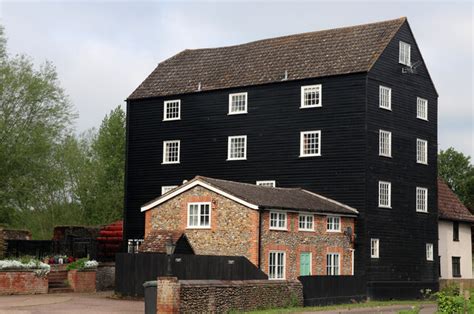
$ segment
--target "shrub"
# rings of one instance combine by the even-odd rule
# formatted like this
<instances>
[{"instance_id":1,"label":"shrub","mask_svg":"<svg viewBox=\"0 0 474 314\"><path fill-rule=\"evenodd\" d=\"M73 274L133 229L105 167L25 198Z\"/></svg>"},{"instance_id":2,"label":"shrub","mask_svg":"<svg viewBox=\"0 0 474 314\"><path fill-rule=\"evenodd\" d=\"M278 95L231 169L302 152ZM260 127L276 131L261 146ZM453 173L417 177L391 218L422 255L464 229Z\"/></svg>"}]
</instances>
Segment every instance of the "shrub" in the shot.
<instances>
[{"instance_id":1,"label":"shrub","mask_svg":"<svg viewBox=\"0 0 474 314\"><path fill-rule=\"evenodd\" d=\"M34 259L30 257L22 257L18 260L12 259L4 260L0 260L0 270L33 270L37 276L42 277L46 276L50 271L50 266L38 260Z\"/></svg>"},{"instance_id":2,"label":"shrub","mask_svg":"<svg viewBox=\"0 0 474 314\"><path fill-rule=\"evenodd\" d=\"M77 270L92 269L97 267L98 266L98 262L94 260L88 260L87 258L77 259L76 261L69 264L68 264L66 269L69 271L70 270Z\"/></svg>"},{"instance_id":3,"label":"shrub","mask_svg":"<svg viewBox=\"0 0 474 314\"><path fill-rule=\"evenodd\" d=\"M437 298L438 308L439 313L455 314L459 313L463 313L467 310L468 313L472 313L473 305L469 301L464 299L463 296L459 296L459 288L457 291L450 288L451 289L444 290L436 294Z\"/></svg>"}]
</instances>

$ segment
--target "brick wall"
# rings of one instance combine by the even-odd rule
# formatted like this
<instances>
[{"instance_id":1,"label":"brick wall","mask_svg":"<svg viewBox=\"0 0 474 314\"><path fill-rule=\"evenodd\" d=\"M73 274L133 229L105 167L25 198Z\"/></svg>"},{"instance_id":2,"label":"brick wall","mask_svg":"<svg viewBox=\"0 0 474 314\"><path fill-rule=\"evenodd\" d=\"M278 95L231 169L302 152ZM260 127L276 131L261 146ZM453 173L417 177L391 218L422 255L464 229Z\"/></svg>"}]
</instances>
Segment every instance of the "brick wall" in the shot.
<instances>
[{"instance_id":1,"label":"brick wall","mask_svg":"<svg viewBox=\"0 0 474 314\"><path fill-rule=\"evenodd\" d=\"M286 256L286 279L296 279L300 274L300 252L311 252L311 275L326 275L326 253L339 253L341 260L341 275L352 275L352 244L348 237L344 235L344 231L347 227L351 227L354 231L354 219L341 217L341 232L326 232L327 227L326 224L327 220L326 216L314 215L314 231L298 231L298 213L287 213L287 230L282 231L269 229L269 212L265 211L262 215L262 235L261 242L263 250L261 258L261 269L268 274L268 260L270 251L284 251Z\"/></svg>"},{"instance_id":2,"label":"brick wall","mask_svg":"<svg viewBox=\"0 0 474 314\"><path fill-rule=\"evenodd\" d=\"M244 256L257 265L258 255L258 221L259 213L200 186L196 186L159 206L148 211L146 215L146 229L154 229L180 231L185 233L196 254L203 255L213 255ZM208 229L187 229L187 216L188 202L211 202L211 227Z\"/></svg>"},{"instance_id":3,"label":"brick wall","mask_svg":"<svg viewBox=\"0 0 474 314\"><path fill-rule=\"evenodd\" d=\"M68 273L68 280L69 284L74 291L75 292L96 292L96 271L94 270L81 271L75 270L69 270Z\"/></svg>"},{"instance_id":4,"label":"brick wall","mask_svg":"<svg viewBox=\"0 0 474 314\"><path fill-rule=\"evenodd\" d=\"M198 280L187 280L179 281L175 278L158 278L157 289L159 292L157 295L157 307L158 313L226 313L230 311L249 311L259 309L264 309L278 307L285 307L290 305L297 306L303 306L303 297L302 286L299 281L278 281L260 280L238 281Z\"/></svg>"},{"instance_id":5,"label":"brick wall","mask_svg":"<svg viewBox=\"0 0 474 314\"><path fill-rule=\"evenodd\" d=\"M43 277L39 277L32 271L0 271L0 295L23 294L41 294L48 293L48 280L47 276Z\"/></svg>"}]
</instances>

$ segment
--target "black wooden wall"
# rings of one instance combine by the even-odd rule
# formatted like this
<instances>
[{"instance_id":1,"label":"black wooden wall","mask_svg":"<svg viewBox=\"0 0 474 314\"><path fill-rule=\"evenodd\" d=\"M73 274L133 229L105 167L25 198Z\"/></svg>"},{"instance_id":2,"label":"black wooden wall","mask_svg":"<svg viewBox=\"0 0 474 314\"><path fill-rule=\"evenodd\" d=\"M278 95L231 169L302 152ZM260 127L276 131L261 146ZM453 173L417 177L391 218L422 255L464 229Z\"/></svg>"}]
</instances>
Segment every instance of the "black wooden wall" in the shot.
<instances>
[{"instance_id":1,"label":"black wooden wall","mask_svg":"<svg viewBox=\"0 0 474 314\"><path fill-rule=\"evenodd\" d=\"M403 280L430 281L436 280L437 262L427 262L425 256L425 243L434 243L435 261L437 254L437 207L436 174L437 130L437 96L424 66L420 67L418 75L401 74L402 65L398 64L398 43L400 39L412 44L412 61L422 58L406 23L368 74L364 73L263 85L140 100L130 100L127 104L127 156L124 239L143 238L144 216L140 211L140 206L161 194L161 185L177 185L198 175L252 183L258 180L276 180L278 187L303 187L357 208L361 212L356 226L356 272L375 282ZM299 145L300 131L322 130L322 157L299 158ZM322 108L300 109L301 85L322 84ZM247 161L227 161L227 136L247 135ZM181 139L181 164L162 165L162 141ZM228 115L228 94L235 92L248 92L248 114ZM392 209L379 209L377 205L378 193L378 180L392 181ZM378 132L380 128L392 131L392 159L378 157ZM163 121L163 100L181 99L181 121ZM415 213L415 189L417 185L429 188L429 214ZM429 166L416 164L416 137L429 140ZM378 89L380 84L392 87L392 112L378 108ZM416 96L429 99L429 122L416 119ZM370 260L369 245L371 236L380 239L380 259Z\"/></svg>"},{"instance_id":2,"label":"black wooden wall","mask_svg":"<svg viewBox=\"0 0 474 314\"><path fill-rule=\"evenodd\" d=\"M361 235L363 245L369 247L370 238L380 238L380 259L371 259L368 248L364 249L369 281L437 281L438 268L437 189L437 94L430 79L425 65L419 66L417 75L401 73L403 65L398 64L399 40L411 44L411 56L412 62L423 59L407 23L405 23L369 73L367 85L367 170L366 174L367 190L367 204L364 221L367 225L367 232ZM392 182L392 209L378 208L378 180L388 181ZM378 137L379 129L392 131L392 158L378 157ZM379 108L379 84L392 88L392 112ZM428 188L428 213L416 213L416 186ZM416 164L416 141L417 137L428 141L428 165ZM428 99L428 121L416 119L417 97ZM432 243L434 247L434 262L426 261L426 243Z\"/></svg>"}]
</instances>

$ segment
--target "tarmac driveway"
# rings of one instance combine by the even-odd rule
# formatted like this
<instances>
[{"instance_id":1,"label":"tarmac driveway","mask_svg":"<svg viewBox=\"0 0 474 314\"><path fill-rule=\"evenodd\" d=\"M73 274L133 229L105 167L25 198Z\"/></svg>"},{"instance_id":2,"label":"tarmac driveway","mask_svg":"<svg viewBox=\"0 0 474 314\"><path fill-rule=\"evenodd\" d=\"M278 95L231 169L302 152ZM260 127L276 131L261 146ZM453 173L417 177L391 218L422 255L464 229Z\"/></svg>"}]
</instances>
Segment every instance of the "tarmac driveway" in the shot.
<instances>
[{"instance_id":1,"label":"tarmac driveway","mask_svg":"<svg viewBox=\"0 0 474 314\"><path fill-rule=\"evenodd\" d=\"M94 294L67 293L61 294L28 295L24 296L17 295L11 296L0 296L0 313L28 314L31 313L79 313L83 314L94 313L144 313L144 301L119 300L109 298L113 292L99 292Z\"/></svg>"}]
</instances>

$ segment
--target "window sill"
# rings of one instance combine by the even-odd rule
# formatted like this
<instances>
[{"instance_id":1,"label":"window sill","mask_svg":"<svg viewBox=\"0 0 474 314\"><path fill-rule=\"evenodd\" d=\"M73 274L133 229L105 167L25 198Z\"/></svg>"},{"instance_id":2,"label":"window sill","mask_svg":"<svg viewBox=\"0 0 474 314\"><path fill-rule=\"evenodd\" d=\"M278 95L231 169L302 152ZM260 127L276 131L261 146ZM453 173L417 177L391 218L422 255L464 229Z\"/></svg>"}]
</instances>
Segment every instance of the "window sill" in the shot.
<instances>
[{"instance_id":1,"label":"window sill","mask_svg":"<svg viewBox=\"0 0 474 314\"><path fill-rule=\"evenodd\" d=\"M226 159L226 161L236 161L243 160L247 160L247 158L235 158L233 159Z\"/></svg>"},{"instance_id":2,"label":"window sill","mask_svg":"<svg viewBox=\"0 0 474 314\"><path fill-rule=\"evenodd\" d=\"M313 229L298 229L299 232L315 232L315 230Z\"/></svg>"},{"instance_id":3,"label":"window sill","mask_svg":"<svg viewBox=\"0 0 474 314\"><path fill-rule=\"evenodd\" d=\"M389 108L383 107L379 105L379 108L382 109L389 111L392 111L391 107Z\"/></svg>"},{"instance_id":4,"label":"window sill","mask_svg":"<svg viewBox=\"0 0 474 314\"><path fill-rule=\"evenodd\" d=\"M427 166L428 164L429 163L417 161L417 164L423 165Z\"/></svg>"},{"instance_id":5,"label":"window sill","mask_svg":"<svg viewBox=\"0 0 474 314\"><path fill-rule=\"evenodd\" d=\"M371 256L371 259L374 260L379 260L379 256L375 257L376 256Z\"/></svg>"},{"instance_id":6,"label":"window sill","mask_svg":"<svg viewBox=\"0 0 474 314\"><path fill-rule=\"evenodd\" d=\"M161 164L163 165L170 164L180 164L180 162L162 162Z\"/></svg>"},{"instance_id":7,"label":"window sill","mask_svg":"<svg viewBox=\"0 0 474 314\"><path fill-rule=\"evenodd\" d=\"M424 211L416 210L417 213L428 214L429 212L428 211Z\"/></svg>"},{"instance_id":8,"label":"window sill","mask_svg":"<svg viewBox=\"0 0 474 314\"><path fill-rule=\"evenodd\" d=\"M226 115L230 116L228 115L236 115L245 114L249 113L246 111L244 112L232 112L232 113L230 112Z\"/></svg>"},{"instance_id":9,"label":"window sill","mask_svg":"<svg viewBox=\"0 0 474 314\"><path fill-rule=\"evenodd\" d=\"M392 159L393 157L390 155L379 154L380 157L383 157Z\"/></svg>"},{"instance_id":10,"label":"window sill","mask_svg":"<svg viewBox=\"0 0 474 314\"><path fill-rule=\"evenodd\" d=\"M316 108L322 107L322 105L312 105L310 106L300 106L299 109L303 109Z\"/></svg>"},{"instance_id":11,"label":"window sill","mask_svg":"<svg viewBox=\"0 0 474 314\"><path fill-rule=\"evenodd\" d=\"M286 231L287 233L288 229L286 228L276 228L270 227L269 230L272 231Z\"/></svg>"},{"instance_id":12,"label":"window sill","mask_svg":"<svg viewBox=\"0 0 474 314\"><path fill-rule=\"evenodd\" d=\"M429 122L427 121L430 121L426 118L418 117L417 115L417 119L425 121Z\"/></svg>"},{"instance_id":13,"label":"window sill","mask_svg":"<svg viewBox=\"0 0 474 314\"><path fill-rule=\"evenodd\" d=\"M177 121L182 119L180 118L175 118L171 119L165 119L161 120L164 122L171 121Z\"/></svg>"},{"instance_id":14,"label":"window sill","mask_svg":"<svg viewBox=\"0 0 474 314\"><path fill-rule=\"evenodd\" d=\"M311 154L309 155L299 155L299 158L316 157L318 157L322 155L320 154Z\"/></svg>"},{"instance_id":15,"label":"window sill","mask_svg":"<svg viewBox=\"0 0 474 314\"><path fill-rule=\"evenodd\" d=\"M342 233L342 231L340 230L326 230L327 233Z\"/></svg>"},{"instance_id":16,"label":"window sill","mask_svg":"<svg viewBox=\"0 0 474 314\"><path fill-rule=\"evenodd\" d=\"M393 208L391 206L387 206L379 205L378 208L391 209Z\"/></svg>"},{"instance_id":17,"label":"window sill","mask_svg":"<svg viewBox=\"0 0 474 314\"><path fill-rule=\"evenodd\" d=\"M194 229L199 230L209 230L211 229L210 225L209 227L199 227L193 226L191 227L189 226L185 229L190 230Z\"/></svg>"}]
</instances>

